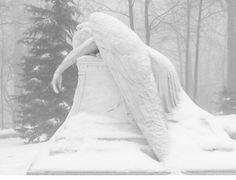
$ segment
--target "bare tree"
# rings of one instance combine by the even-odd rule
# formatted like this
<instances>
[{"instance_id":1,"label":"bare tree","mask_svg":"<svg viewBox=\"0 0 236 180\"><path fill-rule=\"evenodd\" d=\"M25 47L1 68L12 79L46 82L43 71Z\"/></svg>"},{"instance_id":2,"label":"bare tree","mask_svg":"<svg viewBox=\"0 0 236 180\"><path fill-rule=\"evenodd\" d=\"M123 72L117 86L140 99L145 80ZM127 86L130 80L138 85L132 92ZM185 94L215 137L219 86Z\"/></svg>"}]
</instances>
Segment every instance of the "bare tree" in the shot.
<instances>
[{"instance_id":1,"label":"bare tree","mask_svg":"<svg viewBox=\"0 0 236 180\"><path fill-rule=\"evenodd\" d=\"M228 23L227 27L228 35L228 58L227 77L227 90L230 92L236 92L236 85L235 81L236 73L236 49L235 51L236 45L236 1L234 0L226 0L227 5Z\"/></svg>"},{"instance_id":2,"label":"bare tree","mask_svg":"<svg viewBox=\"0 0 236 180\"><path fill-rule=\"evenodd\" d=\"M4 57L5 59L4 50L4 27L2 26L0 27L1 29L1 36L2 34L1 43L1 84L0 82L1 90L1 99L0 103L1 109L1 127L4 128L4 94L3 92L4 88L3 90L4 86L3 88L4 76Z\"/></svg>"},{"instance_id":3,"label":"bare tree","mask_svg":"<svg viewBox=\"0 0 236 180\"><path fill-rule=\"evenodd\" d=\"M187 9L186 14L187 18L186 29L186 43L185 60L185 88L187 93L190 93L190 72L189 74L190 68L190 62L189 64L190 60L190 25L191 9L191 0L187 0Z\"/></svg>"},{"instance_id":4,"label":"bare tree","mask_svg":"<svg viewBox=\"0 0 236 180\"><path fill-rule=\"evenodd\" d=\"M146 44L149 45L150 45L150 38L151 34L150 33L149 18L149 6L150 0L145 0L145 4L143 5L145 5L144 14L145 18L144 16L145 20L145 30Z\"/></svg>"},{"instance_id":5,"label":"bare tree","mask_svg":"<svg viewBox=\"0 0 236 180\"><path fill-rule=\"evenodd\" d=\"M0 92L0 128L9 128L9 125L13 125L13 116L15 109L17 103L12 101L14 100L10 97L16 93L16 86L20 84L19 76L15 76L19 71L19 67L15 64L20 60L21 54L24 49L25 48L15 43L21 38L21 35L24 29L21 29L29 24L25 17L25 12L18 6L23 6L24 3L26 3L26 0L16 1L11 0L5 1L7 0L2 0L0 3L0 48L1 46L0 53Z\"/></svg>"},{"instance_id":6,"label":"bare tree","mask_svg":"<svg viewBox=\"0 0 236 180\"><path fill-rule=\"evenodd\" d=\"M134 23L134 17L133 8L135 0L128 0L129 13L129 17L130 27L132 30L135 30Z\"/></svg>"},{"instance_id":7,"label":"bare tree","mask_svg":"<svg viewBox=\"0 0 236 180\"><path fill-rule=\"evenodd\" d=\"M0 102L1 110L0 115L1 113L1 128L3 129L5 125L4 124L4 92L3 94L4 88L4 73L5 59L5 55L4 48L5 50L4 33L4 25L2 24L6 24L4 22L4 20L3 9L5 5L4 2L1 2L0 7L1 5L0 11L1 9L0 18L0 23L1 25L0 26L1 38L1 65L0 72L1 76L0 85L1 92L0 97L1 97Z\"/></svg>"},{"instance_id":8,"label":"bare tree","mask_svg":"<svg viewBox=\"0 0 236 180\"><path fill-rule=\"evenodd\" d=\"M135 30L134 21L134 13L133 9L135 2L135 0L127 0L128 4L127 6L128 10L128 15L127 12L123 12L116 9L111 8L110 6L105 3L100 2L95 0L93 1L89 1L87 0L86 3L89 4L90 4L90 6L94 5L97 7L92 9L94 10L93 11L95 11L96 8L96 12L97 11L102 10L102 11L106 11L121 15L126 17L130 19L129 20L130 28L133 30Z\"/></svg>"},{"instance_id":9,"label":"bare tree","mask_svg":"<svg viewBox=\"0 0 236 180\"><path fill-rule=\"evenodd\" d=\"M198 18L197 24L197 28L196 43L195 58L194 75L194 98L195 102L197 100L198 82L198 72L199 60L199 56L200 40L201 26L202 16L202 12L203 0L199 0Z\"/></svg>"}]
</instances>

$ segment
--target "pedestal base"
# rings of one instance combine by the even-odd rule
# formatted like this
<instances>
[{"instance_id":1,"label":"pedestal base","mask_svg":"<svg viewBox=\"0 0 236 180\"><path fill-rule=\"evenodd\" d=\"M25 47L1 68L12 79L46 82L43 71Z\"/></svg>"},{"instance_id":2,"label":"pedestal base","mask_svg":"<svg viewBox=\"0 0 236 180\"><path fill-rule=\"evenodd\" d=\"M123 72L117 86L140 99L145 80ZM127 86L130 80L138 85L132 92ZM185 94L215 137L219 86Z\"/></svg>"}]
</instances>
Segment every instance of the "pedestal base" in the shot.
<instances>
[{"instance_id":1,"label":"pedestal base","mask_svg":"<svg viewBox=\"0 0 236 180\"><path fill-rule=\"evenodd\" d=\"M157 160L140 131L133 122L130 116L123 99L108 69L100 59L96 58L86 58L78 64L79 74L78 87L75 94L74 101L70 114L64 123L48 143L45 149L38 155L31 165L27 174L64 174L121 174L147 174L152 175L157 174L161 175L166 174L170 174L170 170L168 170ZM219 154L221 160L217 159L214 161L209 162L217 152L209 152L202 155L199 160L193 151L189 153L183 150L180 155L184 156L185 161L179 160L179 165L186 168L180 169L183 174L236 174L236 160L234 165L233 154L223 153ZM229 161L232 163L219 166L224 168L218 169L210 165L223 162L220 160ZM198 168L201 162L204 168ZM177 152L176 156L179 156Z\"/></svg>"}]
</instances>

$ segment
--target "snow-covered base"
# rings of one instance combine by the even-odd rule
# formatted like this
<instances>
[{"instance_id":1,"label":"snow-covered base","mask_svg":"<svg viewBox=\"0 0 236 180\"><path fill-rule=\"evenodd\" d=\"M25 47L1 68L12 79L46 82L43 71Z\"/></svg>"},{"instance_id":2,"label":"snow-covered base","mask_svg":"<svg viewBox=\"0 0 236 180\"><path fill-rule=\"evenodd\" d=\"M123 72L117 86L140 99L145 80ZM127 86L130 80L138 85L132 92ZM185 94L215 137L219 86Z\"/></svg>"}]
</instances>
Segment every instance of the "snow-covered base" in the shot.
<instances>
[{"instance_id":1,"label":"snow-covered base","mask_svg":"<svg viewBox=\"0 0 236 180\"><path fill-rule=\"evenodd\" d=\"M144 153L133 149L125 153L125 150L117 152L113 151L113 153L109 152L100 152L94 153L92 150L76 154L72 153L62 154L56 154L45 161L47 156L42 156L45 151L39 156L38 153L43 148L48 147L47 143L31 144L24 144L22 139L13 137L15 138L0 139L0 175L15 174L26 174L30 165L35 157L38 157L42 164L40 165L46 169L48 166L57 165L58 169L52 170L56 174L98 174L102 172L109 174L108 170L112 173L121 173L118 168L121 168L124 174L128 169L135 170L133 173L149 174L153 174L158 171L159 174L165 174L164 168L155 160ZM169 162L173 166L169 167L177 171L181 169L186 173L186 169L189 172L194 171L195 174L200 173L210 173L210 169L215 174L227 173L231 174L232 173L236 174L235 156L236 157L235 152L222 152L218 151L212 152L200 151L189 147L188 145L189 141L183 140L187 138L180 135L179 140L182 138L182 143L178 145L176 143L171 147L175 146L171 154L172 157ZM3 135L7 132L0 130L0 134ZM124 143L121 147L128 147ZM44 173L45 174L50 172L46 171ZM91 140L90 143L94 144ZM111 150L111 145L109 145Z\"/></svg>"},{"instance_id":2,"label":"snow-covered base","mask_svg":"<svg viewBox=\"0 0 236 180\"><path fill-rule=\"evenodd\" d=\"M145 141L135 129L129 124L120 124L114 119L81 113L76 116L72 117L65 127L65 131L57 136L45 150L40 153L34 161L27 174L157 174L180 173L187 173L194 172L195 174L202 173L236 173L236 151L206 151L202 150L200 140L204 142L198 134L193 131L186 128L181 125L174 124L170 124L170 148L169 157L164 164L155 159L151 150L148 146ZM210 142L205 141L206 145Z\"/></svg>"},{"instance_id":3,"label":"snow-covered base","mask_svg":"<svg viewBox=\"0 0 236 180\"><path fill-rule=\"evenodd\" d=\"M236 115L234 114L230 115L227 115L217 116L217 119L221 125L229 135L232 138L236 140Z\"/></svg>"},{"instance_id":4,"label":"snow-covered base","mask_svg":"<svg viewBox=\"0 0 236 180\"><path fill-rule=\"evenodd\" d=\"M202 137L195 133L179 125L175 125L170 127L170 132L171 139L169 156L166 162L167 167L173 172L196 172L194 173L201 172L210 172L214 173L221 172L231 172L236 174L236 144L233 151L229 151L211 150L207 151L202 148L208 146L214 146L211 144L218 143L213 140ZM216 144L217 148L221 145Z\"/></svg>"},{"instance_id":5,"label":"snow-covered base","mask_svg":"<svg viewBox=\"0 0 236 180\"><path fill-rule=\"evenodd\" d=\"M93 115L84 113L80 113L77 115L72 117L64 126L64 131L57 134L44 151L39 154L29 170L28 174L99 174L154 174L162 174L166 171L162 165L157 161L147 143L136 127L134 125L127 122L121 122L120 120L103 116Z\"/></svg>"},{"instance_id":6,"label":"snow-covered base","mask_svg":"<svg viewBox=\"0 0 236 180\"><path fill-rule=\"evenodd\" d=\"M66 154L55 155L43 154L43 158L39 158L28 172L28 174L162 174L167 172L157 161L151 158L144 153L140 151L134 149L132 150L122 151L118 150L104 151L82 151L74 153ZM127 144L123 144L124 148Z\"/></svg>"},{"instance_id":7,"label":"snow-covered base","mask_svg":"<svg viewBox=\"0 0 236 180\"><path fill-rule=\"evenodd\" d=\"M124 102L106 66L97 59L95 64L91 58L83 64L78 63L80 71L79 85L75 95L73 107L69 117L58 131L54 135L46 149L39 154L33 162L28 172L30 174L160 174L172 172L182 172L186 173L191 172L199 173L204 171L209 173L230 172L236 172L236 155L235 151L226 152L224 151L213 151L221 146L226 150L226 142L218 138L210 131L209 122L214 125L215 117L198 107L183 93L182 103L176 110L171 118L172 122L168 122L168 130L170 137L170 148L169 157L164 164L160 163L155 157L147 142L133 121L127 110Z\"/></svg>"},{"instance_id":8,"label":"snow-covered base","mask_svg":"<svg viewBox=\"0 0 236 180\"><path fill-rule=\"evenodd\" d=\"M166 162L166 164L171 171L184 172L192 171L196 172L203 171L209 172L226 171L236 172L236 141L229 138L229 135L232 135L235 125L232 121L236 122L229 117L226 123L220 122L221 120L220 117L213 116L213 115L205 111L192 102L188 96L182 91L181 97L181 101L177 108L173 112L169 117L173 121L168 123L169 128L168 129L170 136L170 149L169 156ZM230 125L233 125L233 127L229 128ZM221 118L227 119L225 116Z\"/></svg>"},{"instance_id":9,"label":"snow-covered base","mask_svg":"<svg viewBox=\"0 0 236 180\"><path fill-rule=\"evenodd\" d=\"M10 174L13 175L13 174L17 175L26 174L30 164L35 156L44 144L45 143L33 144L24 144L23 140L17 137L10 138L6 138L4 137L10 135L8 134L13 132L12 128L8 130L1 130L0 132L0 175L6 175Z\"/></svg>"}]
</instances>

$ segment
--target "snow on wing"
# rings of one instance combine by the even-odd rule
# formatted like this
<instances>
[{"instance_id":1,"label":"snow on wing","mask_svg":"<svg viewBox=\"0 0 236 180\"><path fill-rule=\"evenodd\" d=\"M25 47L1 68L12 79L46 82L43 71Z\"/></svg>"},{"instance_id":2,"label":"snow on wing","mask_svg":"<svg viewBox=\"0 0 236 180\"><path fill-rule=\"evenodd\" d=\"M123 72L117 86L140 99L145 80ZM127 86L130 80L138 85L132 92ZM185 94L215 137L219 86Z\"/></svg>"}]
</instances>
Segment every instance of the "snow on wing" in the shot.
<instances>
[{"instance_id":1,"label":"snow on wing","mask_svg":"<svg viewBox=\"0 0 236 180\"><path fill-rule=\"evenodd\" d=\"M157 51L149 47L147 47L149 54L151 58L152 68L153 72L156 82L159 95L162 99L163 104L166 112L169 113L179 104L180 98L180 94L182 90L181 84L180 84L179 80L178 75L174 66L169 59Z\"/></svg>"},{"instance_id":2,"label":"snow on wing","mask_svg":"<svg viewBox=\"0 0 236 180\"><path fill-rule=\"evenodd\" d=\"M146 138L157 157L161 161L165 159L168 147L168 136L164 112L160 97L158 95L157 87L152 70L151 60L149 57L148 52L145 46L136 34L116 19L100 13L97 13L96 20L90 20L90 27L102 57L108 66L112 74L115 81L118 86L133 117L136 123ZM101 19L97 18L102 15Z\"/></svg>"}]
</instances>

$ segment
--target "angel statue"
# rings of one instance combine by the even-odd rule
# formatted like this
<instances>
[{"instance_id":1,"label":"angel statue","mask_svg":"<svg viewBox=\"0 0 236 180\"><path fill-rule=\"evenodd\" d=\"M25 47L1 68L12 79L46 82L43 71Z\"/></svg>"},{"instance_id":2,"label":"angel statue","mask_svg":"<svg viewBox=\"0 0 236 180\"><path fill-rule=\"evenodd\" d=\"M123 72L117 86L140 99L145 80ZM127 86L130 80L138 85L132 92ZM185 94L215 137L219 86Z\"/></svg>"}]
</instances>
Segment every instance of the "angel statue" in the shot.
<instances>
[{"instance_id":1,"label":"angel statue","mask_svg":"<svg viewBox=\"0 0 236 180\"><path fill-rule=\"evenodd\" d=\"M55 72L52 82L53 89L58 94L61 86L62 72L75 63L78 58L84 56L90 56L98 52L111 73L115 83L118 87L135 123L143 134L156 157L162 162L168 161L170 150L173 150L176 144L184 148L190 144L204 151L233 151L235 146L235 141L231 139L220 124L215 116L205 111L196 105L185 92L181 86L175 67L168 58L154 49L144 44L137 34L120 21L112 16L98 12L90 14L89 20L77 26L77 32L74 38L74 48L59 66ZM83 33L87 35L82 38L77 38Z\"/></svg>"}]
</instances>

